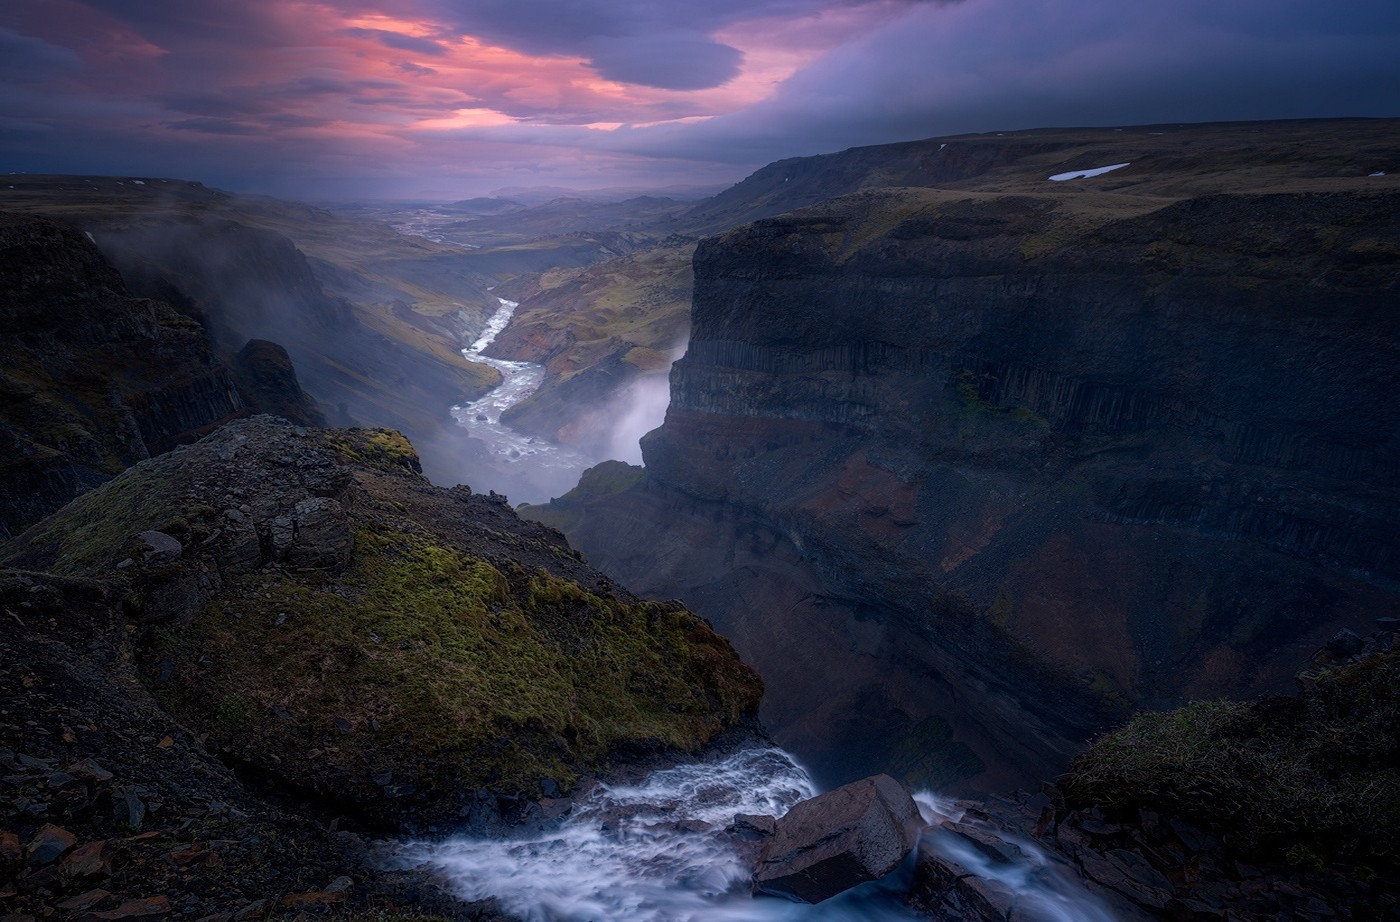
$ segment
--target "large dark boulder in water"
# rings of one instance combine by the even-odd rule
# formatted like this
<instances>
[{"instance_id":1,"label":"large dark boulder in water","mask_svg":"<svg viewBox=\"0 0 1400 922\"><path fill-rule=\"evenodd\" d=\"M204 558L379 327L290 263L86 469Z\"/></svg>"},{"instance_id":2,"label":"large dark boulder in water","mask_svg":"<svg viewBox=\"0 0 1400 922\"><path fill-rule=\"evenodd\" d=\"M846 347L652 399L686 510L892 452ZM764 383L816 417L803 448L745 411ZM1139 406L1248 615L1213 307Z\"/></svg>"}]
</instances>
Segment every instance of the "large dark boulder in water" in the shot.
<instances>
[{"instance_id":1,"label":"large dark boulder in water","mask_svg":"<svg viewBox=\"0 0 1400 922\"><path fill-rule=\"evenodd\" d=\"M884 774L857 781L800 803L779 820L775 834L756 862L754 891L811 903L820 902L862 883L881 878L899 865L914 847L922 824L916 804L900 783Z\"/></svg>"}]
</instances>

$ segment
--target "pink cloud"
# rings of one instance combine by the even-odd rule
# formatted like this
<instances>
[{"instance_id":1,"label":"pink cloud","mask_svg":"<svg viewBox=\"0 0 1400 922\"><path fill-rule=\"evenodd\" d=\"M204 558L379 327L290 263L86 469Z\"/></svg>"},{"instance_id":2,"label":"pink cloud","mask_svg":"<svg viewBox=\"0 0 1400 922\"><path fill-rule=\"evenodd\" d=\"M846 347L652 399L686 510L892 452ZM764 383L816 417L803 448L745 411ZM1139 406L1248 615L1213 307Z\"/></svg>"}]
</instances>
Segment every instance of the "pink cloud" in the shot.
<instances>
[{"instance_id":1,"label":"pink cloud","mask_svg":"<svg viewBox=\"0 0 1400 922\"><path fill-rule=\"evenodd\" d=\"M488 192L492 183L623 184L630 173L660 181L723 181L782 156L941 133L1071 122L1341 114L1395 114L1399 79L1391 50L1400 33L1394 0L1362 0L1341 20L1320 0L1188 0L1144 7L1107 0L867 0L713 0L701 5L647 0L374 0L190 3L186 0L9 0L0 7L0 124L0 165L7 169L163 173L302 195Z\"/></svg>"}]
</instances>

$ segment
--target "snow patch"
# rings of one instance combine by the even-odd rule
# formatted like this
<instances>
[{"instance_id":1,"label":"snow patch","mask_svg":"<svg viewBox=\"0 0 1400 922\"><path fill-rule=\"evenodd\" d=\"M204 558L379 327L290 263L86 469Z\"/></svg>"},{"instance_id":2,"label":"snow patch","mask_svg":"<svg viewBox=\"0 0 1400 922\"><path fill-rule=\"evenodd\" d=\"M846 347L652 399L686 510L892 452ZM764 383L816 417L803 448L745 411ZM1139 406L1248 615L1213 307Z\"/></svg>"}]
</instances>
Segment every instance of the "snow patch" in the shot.
<instances>
[{"instance_id":1,"label":"snow patch","mask_svg":"<svg viewBox=\"0 0 1400 922\"><path fill-rule=\"evenodd\" d=\"M1371 177L1383 177L1387 174L1383 171L1377 171L1368 175Z\"/></svg>"},{"instance_id":2,"label":"snow patch","mask_svg":"<svg viewBox=\"0 0 1400 922\"><path fill-rule=\"evenodd\" d=\"M1122 163L1093 169L1054 174L1047 178L1051 181L1064 181L1082 178L1090 178L1129 166L1131 163Z\"/></svg>"}]
</instances>

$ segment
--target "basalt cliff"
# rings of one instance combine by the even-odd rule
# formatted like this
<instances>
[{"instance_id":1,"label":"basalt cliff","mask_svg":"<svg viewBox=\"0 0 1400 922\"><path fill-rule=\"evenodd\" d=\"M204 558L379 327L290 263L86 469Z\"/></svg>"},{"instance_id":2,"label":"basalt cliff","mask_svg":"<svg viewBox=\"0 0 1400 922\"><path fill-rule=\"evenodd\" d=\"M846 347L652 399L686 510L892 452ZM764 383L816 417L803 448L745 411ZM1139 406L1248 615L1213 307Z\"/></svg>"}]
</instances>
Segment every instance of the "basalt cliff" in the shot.
<instances>
[{"instance_id":1,"label":"basalt cliff","mask_svg":"<svg viewBox=\"0 0 1400 922\"><path fill-rule=\"evenodd\" d=\"M41 216L86 232L134 295L164 302L203 328L213 348L230 367L246 364L235 358L250 340L274 341L287 350L301 380L327 418L340 425L388 425L406 433L422 446L429 471L440 481L476 480L459 460L466 438L449 415L452 404L479 396L500 381L494 369L466 361L458 350L473 340L497 303L484 289L492 282L463 260L463 250L396 233L387 226L346 219L317 208L278 200L233 195L192 182L152 178L27 175L13 176L0 191L0 209ZM252 378L277 377L276 360Z\"/></svg>"},{"instance_id":2,"label":"basalt cliff","mask_svg":"<svg viewBox=\"0 0 1400 922\"><path fill-rule=\"evenodd\" d=\"M643 441L645 471L599 470L570 495L531 513L560 524L594 564L646 595L681 598L716 624L766 678L765 717L780 741L810 760L829 783L884 769L913 782L998 788L1050 776L1090 739L1139 708L1291 689L1296 668L1343 626L1362 632L1400 607L1400 314L1400 180L1384 173L1400 158L1391 121L1049 132L931 141L773 165L747 182L769 197L815 177L863 172L862 190L703 240L696 253L690 347L673 369L667 422Z\"/></svg>"},{"instance_id":3,"label":"basalt cliff","mask_svg":"<svg viewBox=\"0 0 1400 922\"><path fill-rule=\"evenodd\" d=\"M274 343L252 341L224 362L199 323L164 301L131 297L124 282L89 239L75 229L37 217L0 213L0 317L6 333L0 347L0 437L4 446L4 491L0 493L0 540L7 538L136 462L202 436L221 423L263 407L300 421L319 420L319 409L302 390L285 351Z\"/></svg>"}]
</instances>

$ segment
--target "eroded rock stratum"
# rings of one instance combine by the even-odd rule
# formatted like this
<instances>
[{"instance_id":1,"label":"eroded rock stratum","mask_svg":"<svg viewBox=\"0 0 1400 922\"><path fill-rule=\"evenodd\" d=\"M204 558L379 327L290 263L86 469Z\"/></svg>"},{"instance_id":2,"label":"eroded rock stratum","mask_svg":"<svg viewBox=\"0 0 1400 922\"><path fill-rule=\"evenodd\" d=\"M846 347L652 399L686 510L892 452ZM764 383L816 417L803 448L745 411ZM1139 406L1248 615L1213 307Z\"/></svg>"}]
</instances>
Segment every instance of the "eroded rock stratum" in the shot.
<instances>
[{"instance_id":1,"label":"eroded rock stratum","mask_svg":"<svg viewBox=\"0 0 1400 922\"><path fill-rule=\"evenodd\" d=\"M1090 737L1141 707L1289 689L1297 666L1343 626L1365 633L1374 617L1395 614L1400 576L1400 403L1400 317L1394 309L1400 277L1400 194L1388 180L1344 169L1290 140L1301 126L1250 126L1250 154L1237 146L1245 129L1198 127L1175 132L1084 133L1071 158L1034 133L891 149L930 165L975 145L990 165L936 188L869 189L706 239L697 250L691 343L674 370L667 423L644 439L645 479L605 495L574 494L545 511L597 565L645 594L681 598L713 621L765 675L768 725L832 782L886 770L916 785L974 779L992 789L1053 774ZM1374 126L1316 126L1350 151L1378 154ZM1130 161L1096 185L1047 182L1057 171Z\"/></svg>"}]
</instances>

